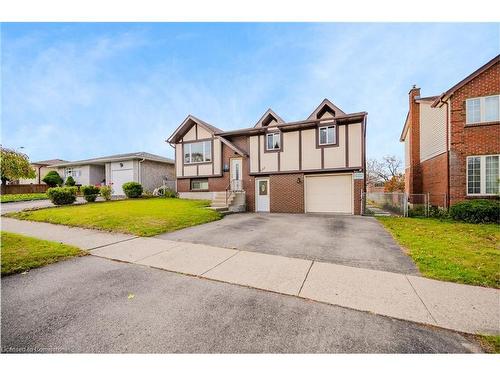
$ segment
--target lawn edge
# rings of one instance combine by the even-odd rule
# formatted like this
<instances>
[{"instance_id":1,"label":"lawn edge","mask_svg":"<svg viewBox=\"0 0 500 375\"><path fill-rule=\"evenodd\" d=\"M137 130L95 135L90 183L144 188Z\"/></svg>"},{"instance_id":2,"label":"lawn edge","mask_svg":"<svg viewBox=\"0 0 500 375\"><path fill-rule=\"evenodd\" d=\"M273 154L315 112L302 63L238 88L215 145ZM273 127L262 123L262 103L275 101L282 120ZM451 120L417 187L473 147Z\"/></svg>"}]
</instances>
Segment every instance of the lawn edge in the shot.
<instances>
[{"instance_id":1,"label":"lawn edge","mask_svg":"<svg viewBox=\"0 0 500 375\"><path fill-rule=\"evenodd\" d=\"M78 250L78 254L72 255L62 256L49 262L35 267L23 269L19 269L13 272L0 272L1 277L6 277L15 275L20 274L24 272L28 272L31 270L44 267L53 264L69 260L75 258L87 256L92 255L87 251L82 249L76 246L54 241L42 239L37 237L30 236L14 232L4 231L2 229L1 234L6 233L12 235L18 236L41 242L45 242L50 243L56 245L64 245L62 246L73 248Z\"/></svg>"},{"instance_id":2,"label":"lawn edge","mask_svg":"<svg viewBox=\"0 0 500 375\"><path fill-rule=\"evenodd\" d=\"M398 245L403 251L406 255L410 256L412 260L415 264L422 277L429 279L434 280L445 282L455 283L455 284L471 286L487 288L493 289L500 290L500 287L495 286L491 285L484 285L473 283L466 283L459 280L452 280L444 278L436 277L429 275L425 272L421 270L419 265L413 258L410 250L406 246L402 245L389 229L384 224L382 220L376 217L377 220L382 226L391 236ZM451 220L450 223L454 223Z\"/></svg>"}]
</instances>

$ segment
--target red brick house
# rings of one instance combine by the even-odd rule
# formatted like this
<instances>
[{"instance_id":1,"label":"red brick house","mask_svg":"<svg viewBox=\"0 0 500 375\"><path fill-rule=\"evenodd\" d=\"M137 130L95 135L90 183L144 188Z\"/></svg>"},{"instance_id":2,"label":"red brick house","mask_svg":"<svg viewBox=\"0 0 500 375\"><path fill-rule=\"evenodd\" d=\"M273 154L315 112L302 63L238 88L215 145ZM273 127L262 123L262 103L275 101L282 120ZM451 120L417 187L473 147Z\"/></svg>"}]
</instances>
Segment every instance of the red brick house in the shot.
<instances>
[{"instance_id":1,"label":"red brick house","mask_svg":"<svg viewBox=\"0 0 500 375\"><path fill-rule=\"evenodd\" d=\"M430 193L431 204L438 206L448 206L466 199L483 198L498 198L499 188L500 119L500 54L439 96L420 97L420 88L413 87L409 93L409 110L400 139L405 145L405 189L408 194Z\"/></svg>"},{"instance_id":2,"label":"red brick house","mask_svg":"<svg viewBox=\"0 0 500 375\"><path fill-rule=\"evenodd\" d=\"M167 141L175 148L177 187L180 196L184 198L200 198L212 200L214 206L236 210L295 213L312 212L329 212L353 214L361 214L361 193L365 188L365 154L366 112L346 114L326 98L304 121L286 122L271 109L267 110L253 127L229 131L224 131L190 115L184 120Z\"/></svg>"}]
</instances>

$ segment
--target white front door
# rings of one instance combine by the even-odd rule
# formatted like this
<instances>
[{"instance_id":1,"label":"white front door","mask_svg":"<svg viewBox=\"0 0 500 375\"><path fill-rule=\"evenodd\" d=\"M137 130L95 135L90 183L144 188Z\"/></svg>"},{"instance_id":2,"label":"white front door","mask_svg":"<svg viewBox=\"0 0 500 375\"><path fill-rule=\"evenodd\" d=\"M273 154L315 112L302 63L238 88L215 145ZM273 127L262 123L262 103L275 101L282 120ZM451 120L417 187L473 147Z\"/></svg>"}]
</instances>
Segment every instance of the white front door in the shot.
<instances>
[{"instance_id":1,"label":"white front door","mask_svg":"<svg viewBox=\"0 0 500 375\"><path fill-rule=\"evenodd\" d=\"M240 158L234 158L230 159L230 174L231 186L231 190L238 191L243 190L242 183L242 159Z\"/></svg>"},{"instance_id":2,"label":"white front door","mask_svg":"<svg viewBox=\"0 0 500 375\"><path fill-rule=\"evenodd\" d=\"M256 185L256 212L269 212L270 208L269 179L267 178L255 179Z\"/></svg>"}]
</instances>

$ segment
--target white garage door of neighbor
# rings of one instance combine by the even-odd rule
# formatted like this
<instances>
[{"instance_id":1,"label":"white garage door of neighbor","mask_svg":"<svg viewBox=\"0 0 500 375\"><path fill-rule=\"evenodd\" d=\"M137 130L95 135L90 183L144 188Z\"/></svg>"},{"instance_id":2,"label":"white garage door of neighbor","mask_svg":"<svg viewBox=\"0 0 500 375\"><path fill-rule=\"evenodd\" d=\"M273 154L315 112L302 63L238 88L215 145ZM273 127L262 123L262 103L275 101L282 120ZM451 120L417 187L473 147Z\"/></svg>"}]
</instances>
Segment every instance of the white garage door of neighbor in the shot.
<instances>
[{"instance_id":1,"label":"white garage door of neighbor","mask_svg":"<svg viewBox=\"0 0 500 375\"><path fill-rule=\"evenodd\" d=\"M343 213L352 214L352 206L353 202L352 191L352 174L347 175L311 176L306 176L305 181L305 204L306 212L316 212Z\"/></svg>"},{"instance_id":2,"label":"white garage door of neighbor","mask_svg":"<svg viewBox=\"0 0 500 375\"><path fill-rule=\"evenodd\" d=\"M113 195L124 195L123 188L122 190L122 185L127 182L134 181L133 176L133 169L122 169L118 170L112 170L111 173L111 181L112 183Z\"/></svg>"}]
</instances>

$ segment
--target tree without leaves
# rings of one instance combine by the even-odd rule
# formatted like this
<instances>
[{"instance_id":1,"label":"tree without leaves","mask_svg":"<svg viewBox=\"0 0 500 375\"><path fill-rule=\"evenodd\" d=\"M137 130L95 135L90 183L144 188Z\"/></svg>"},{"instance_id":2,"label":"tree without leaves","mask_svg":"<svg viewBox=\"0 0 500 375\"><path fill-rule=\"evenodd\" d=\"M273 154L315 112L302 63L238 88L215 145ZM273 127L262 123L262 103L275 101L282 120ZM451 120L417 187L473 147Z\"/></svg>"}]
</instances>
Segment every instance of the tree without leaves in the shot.
<instances>
[{"instance_id":1,"label":"tree without leaves","mask_svg":"<svg viewBox=\"0 0 500 375\"><path fill-rule=\"evenodd\" d=\"M2 184L5 185L7 181L11 181L20 179L24 179L35 178L36 174L35 170L31 167L28 156L22 153L6 148L0 147L0 158L1 163L0 170Z\"/></svg>"},{"instance_id":2,"label":"tree without leaves","mask_svg":"<svg viewBox=\"0 0 500 375\"><path fill-rule=\"evenodd\" d=\"M394 155L388 155L383 157L380 161L375 159L369 159L367 162L367 167L368 183L384 182L384 183L389 181L394 177L398 177L403 175L401 169L402 165L402 161Z\"/></svg>"}]
</instances>

